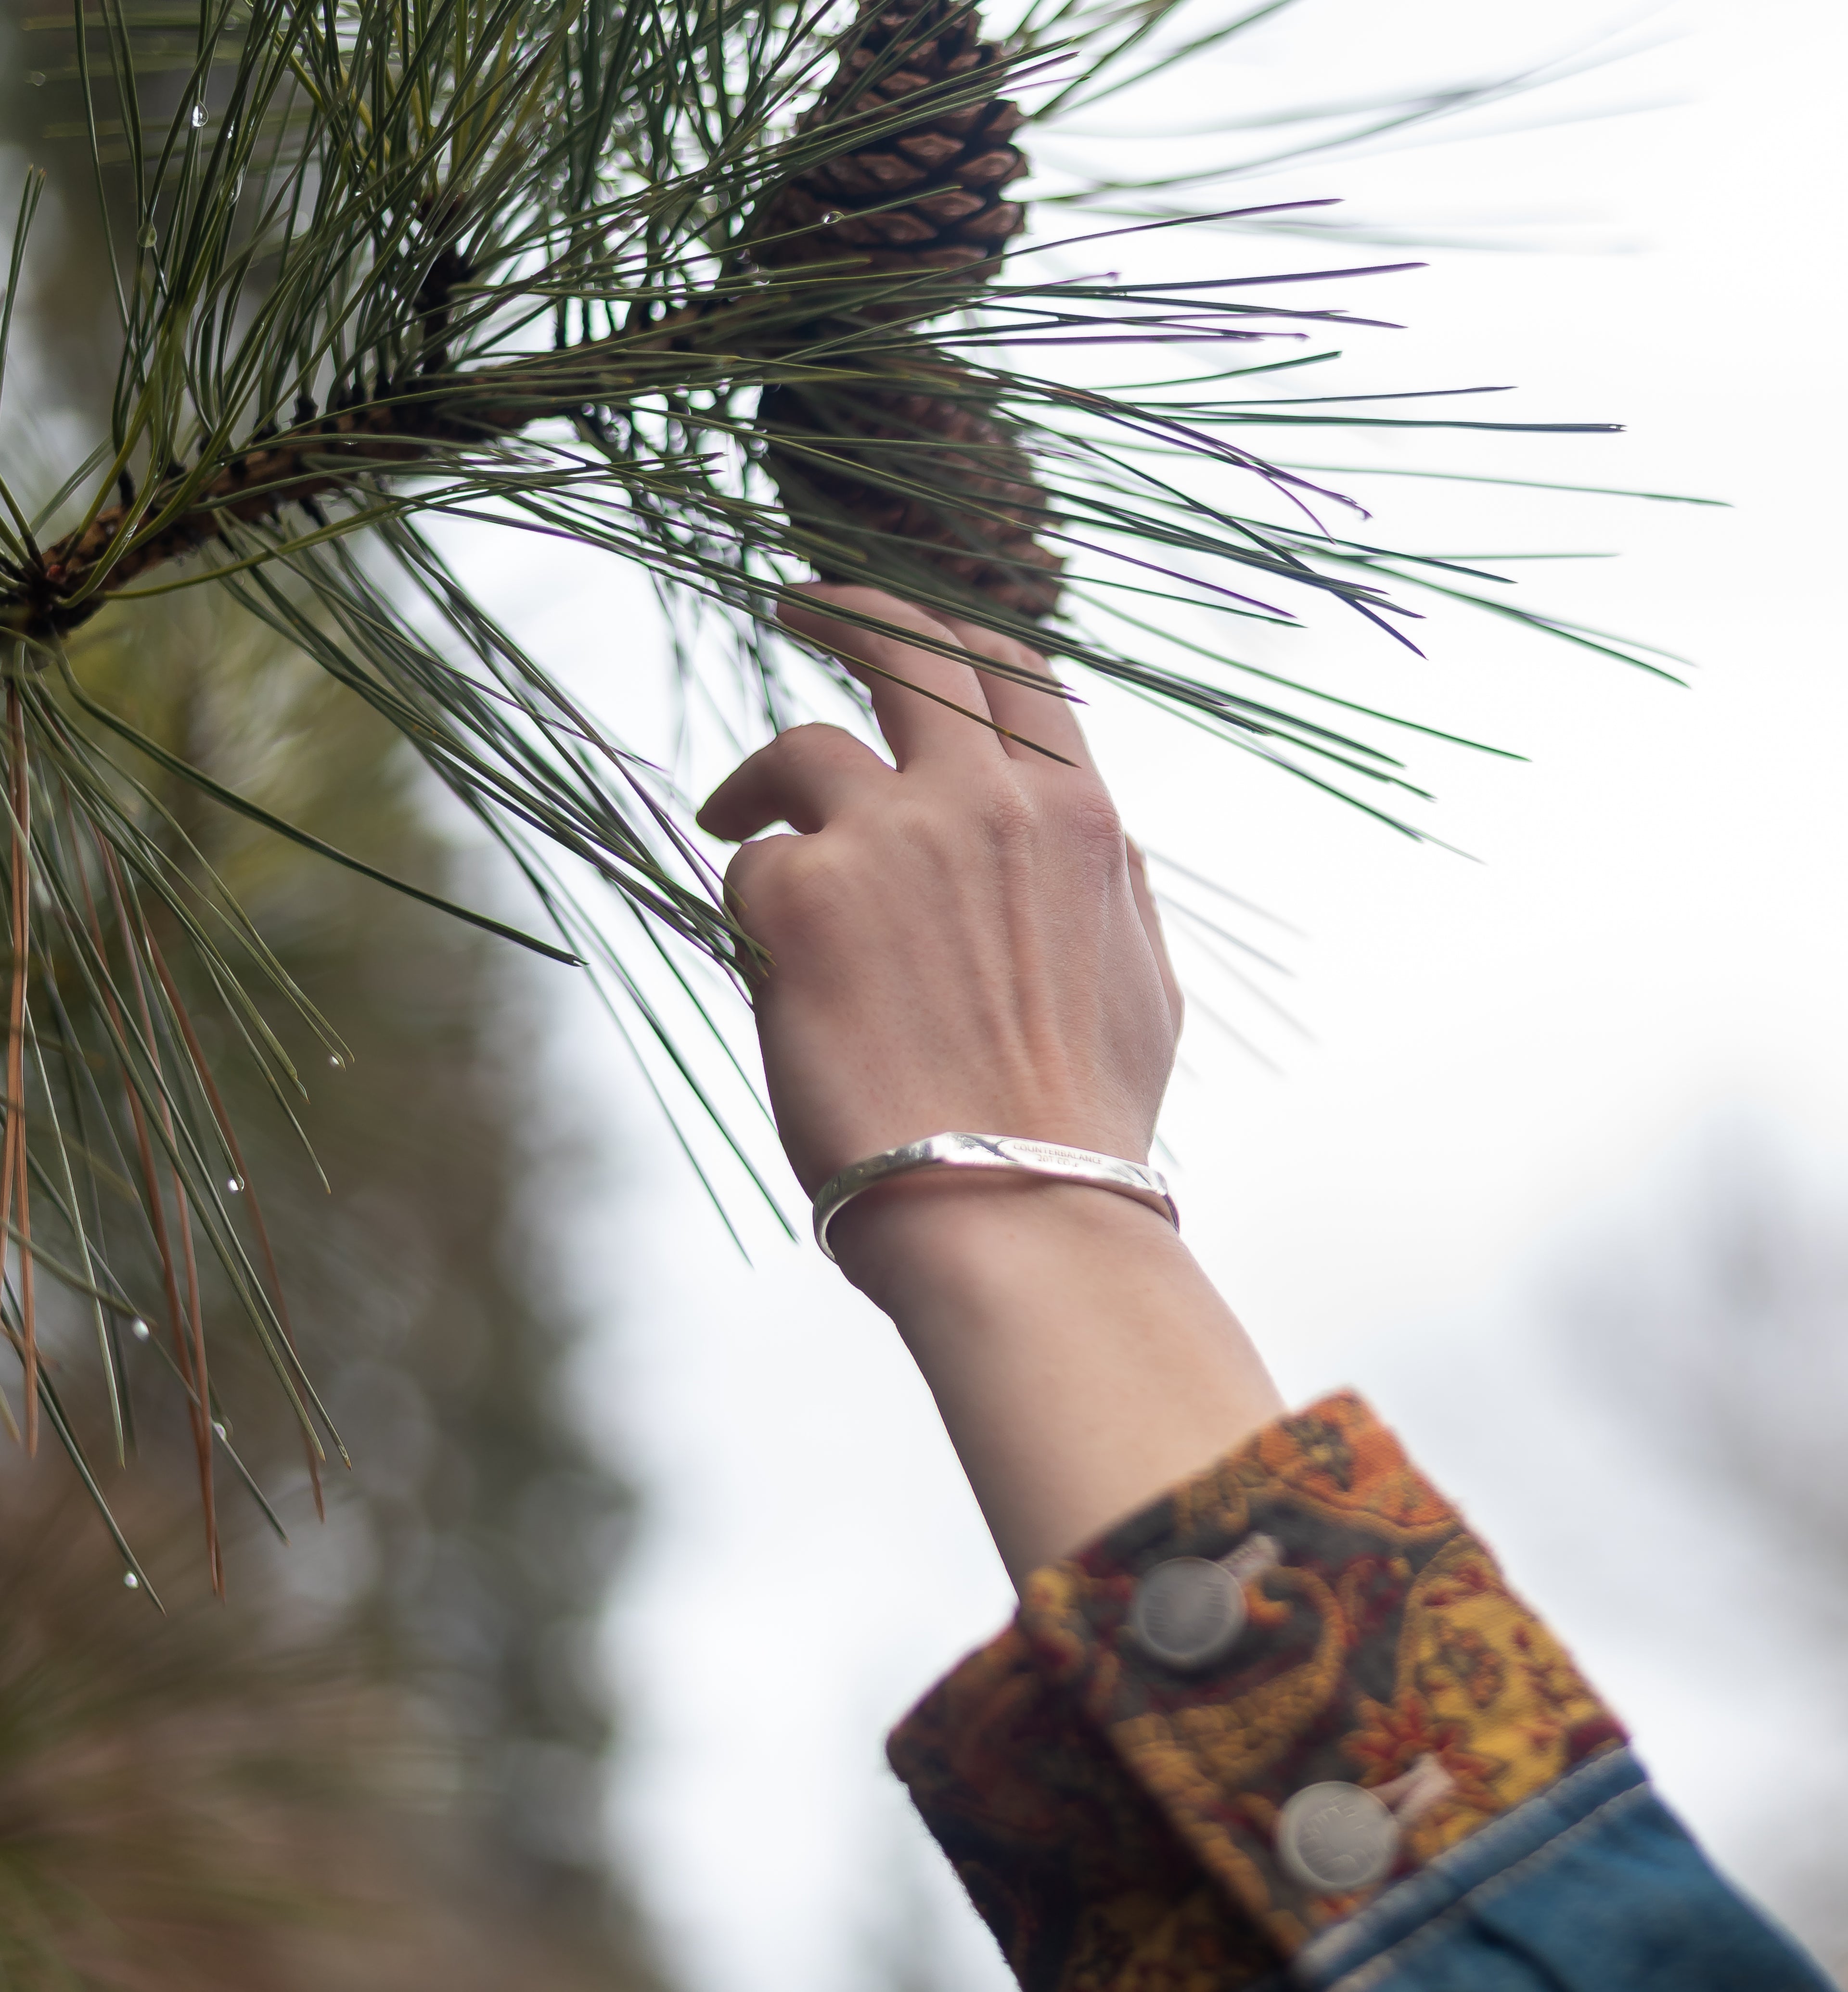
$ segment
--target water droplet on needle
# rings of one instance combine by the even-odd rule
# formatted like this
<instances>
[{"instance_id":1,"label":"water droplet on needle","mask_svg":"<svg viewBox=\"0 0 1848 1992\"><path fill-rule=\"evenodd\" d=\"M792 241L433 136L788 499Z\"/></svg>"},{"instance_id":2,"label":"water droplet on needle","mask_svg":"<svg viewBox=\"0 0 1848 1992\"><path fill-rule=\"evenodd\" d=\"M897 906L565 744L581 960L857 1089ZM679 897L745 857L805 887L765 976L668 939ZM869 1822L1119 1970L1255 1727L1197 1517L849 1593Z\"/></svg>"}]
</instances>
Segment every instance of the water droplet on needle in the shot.
<instances>
[{"instance_id":1,"label":"water droplet on needle","mask_svg":"<svg viewBox=\"0 0 1848 1992\"><path fill-rule=\"evenodd\" d=\"M149 1339L151 1331L148 1324L145 1320L136 1317L131 1323L131 1332L136 1339L145 1342Z\"/></svg>"},{"instance_id":2,"label":"water droplet on needle","mask_svg":"<svg viewBox=\"0 0 1848 1992\"><path fill-rule=\"evenodd\" d=\"M132 1590L139 1588L139 1580L135 1573L132 1571L125 1574L122 1581L125 1587Z\"/></svg>"},{"instance_id":3,"label":"water droplet on needle","mask_svg":"<svg viewBox=\"0 0 1848 1992\"><path fill-rule=\"evenodd\" d=\"M202 104L195 103L191 107L189 115L189 120L191 128L195 130L201 129L207 124L209 114Z\"/></svg>"}]
</instances>

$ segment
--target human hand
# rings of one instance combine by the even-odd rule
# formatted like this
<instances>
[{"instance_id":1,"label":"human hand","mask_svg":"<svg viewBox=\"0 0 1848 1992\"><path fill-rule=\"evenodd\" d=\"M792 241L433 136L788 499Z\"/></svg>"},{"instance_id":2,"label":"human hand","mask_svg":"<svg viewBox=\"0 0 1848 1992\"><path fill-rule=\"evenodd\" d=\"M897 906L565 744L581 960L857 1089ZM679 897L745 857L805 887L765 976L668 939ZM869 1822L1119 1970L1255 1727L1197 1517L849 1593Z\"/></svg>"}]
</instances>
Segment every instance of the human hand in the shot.
<instances>
[{"instance_id":1,"label":"human hand","mask_svg":"<svg viewBox=\"0 0 1848 1992\"><path fill-rule=\"evenodd\" d=\"M866 684L895 769L844 730L819 724L794 728L744 761L709 799L698 819L709 833L743 842L726 871L726 892L740 923L769 957L754 1001L771 1102L791 1165L808 1194L847 1163L900 1143L949 1129L1022 1135L1146 1160L1181 1022L1181 1004L1142 868L1064 698L1017 680L1024 674L1055 684L1043 660L1022 646L856 585L811 585L784 602L785 626L835 653ZM839 605L1010 667L1012 678L839 619ZM964 715L972 713L1065 758L1067 766ZM760 836L779 821L797 834Z\"/></svg>"},{"instance_id":2,"label":"human hand","mask_svg":"<svg viewBox=\"0 0 1848 1992\"><path fill-rule=\"evenodd\" d=\"M754 998L770 1097L787 1151L805 1191L866 1155L940 1131L1014 1134L1144 1160L1172 1063L1182 1009L1145 880L1069 707L1032 652L862 588L812 586L784 603L785 624L844 658L866 684L897 768L835 727L795 728L746 761L709 800L699 819L713 834L743 842L726 875L737 918L769 957ZM1283 1407L1238 1323L1166 1219L1141 1203L1081 1185L982 1172L941 1171L890 1182L853 1200L830 1231L843 1271L892 1317L934 1394L1002 1554L1017 1581L1198 1468ZM892 626L977 653L1012 676L845 623L833 610L849 605ZM971 713L1054 751L1068 766L991 732ZM759 836L781 820L796 834Z\"/></svg>"}]
</instances>

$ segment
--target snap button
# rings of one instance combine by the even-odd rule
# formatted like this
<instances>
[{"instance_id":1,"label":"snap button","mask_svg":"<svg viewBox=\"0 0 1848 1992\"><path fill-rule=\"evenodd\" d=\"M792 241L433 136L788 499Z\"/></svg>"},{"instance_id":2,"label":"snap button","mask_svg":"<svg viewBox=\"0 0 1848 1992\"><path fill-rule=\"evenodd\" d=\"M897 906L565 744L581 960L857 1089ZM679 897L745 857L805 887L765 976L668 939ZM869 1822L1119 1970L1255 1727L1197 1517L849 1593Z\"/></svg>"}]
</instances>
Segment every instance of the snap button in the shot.
<instances>
[{"instance_id":1,"label":"snap button","mask_svg":"<svg viewBox=\"0 0 1848 1992\"><path fill-rule=\"evenodd\" d=\"M1245 1629L1246 1611L1242 1584L1223 1565L1201 1557L1175 1557L1156 1566L1139 1581L1132 1605L1129 1627L1142 1650L1163 1666L1180 1671L1195 1671L1211 1666L1228 1652Z\"/></svg>"},{"instance_id":2,"label":"snap button","mask_svg":"<svg viewBox=\"0 0 1848 1992\"><path fill-rule=\"evenodd\" d=\"M1299 1884L1318 1892L1349 1891L1370 1887L1385 1878L1392 1864L1399 1840L1399 1827L1388 1806L1370 1791L1343 1782L1314 1784L1294 1794L1281 1809L1276 1833L1276 1849L1285 1870Z\"/></svg>"}]
</instances>

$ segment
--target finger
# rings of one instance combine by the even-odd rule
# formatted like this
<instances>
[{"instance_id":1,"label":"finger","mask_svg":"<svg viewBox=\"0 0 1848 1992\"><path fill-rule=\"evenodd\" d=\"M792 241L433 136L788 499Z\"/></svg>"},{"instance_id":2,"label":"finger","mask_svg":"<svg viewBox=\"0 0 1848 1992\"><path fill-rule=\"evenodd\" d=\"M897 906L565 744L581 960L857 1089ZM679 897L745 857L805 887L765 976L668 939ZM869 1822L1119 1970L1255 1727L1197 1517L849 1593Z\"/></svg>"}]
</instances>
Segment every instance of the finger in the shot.
<instances>
[{"instance_id":1,"label":"finger","mask_svg":"<svg viewBox=\"0 0 1848 1992\"><path fill-rule=\"evenodd\" d=\"M1088 770L1095 767L1074 709L1045 658L1023 643L962 619L945 617L945 625L965 648L1005 667L1005 671L978 673L990 716L1015 738L1003 742L1008 752L1016 758L1044 760L1043 749Z\"/></svg>"},{"instance_id":2,"label":"finger","mask_svg":"<svg viewBox=\"0 0 1848 1992\"><path fill-rule=\"evenodd\" d=\"M842 608L910 630L944 646L955 646L957 640L941 621L880 591L854 585L811 585L784 599L778 615L786 627L836 655L867 686L876 718L900 770L924 759L1000 755L1002 752L976 673L965 661L849 622L835 611Z\"/></svg>"},{"instance_id":3,"label":"finger","mask_svg":"<svg viewBox=\"0 0 1848 1992\"><path fill-rule=\"evenodd\" d=\"M729 841L740 841L782 821L804 834L818 831L851 800L869 795L893 773L870 749L838 727L815 724L793 728L748 757L719 785L696 815L701 829Z\"/></svg>"},{"instance_id":4,"label":"finger","mask_svg":"<svg viewBox=\"0 0 1848 1992\"><path fill-rule=\"evenodd\" d=\"M1130 883L1136 908L1152 948L1168 1003L1175 1032L1178 1035L1184 1020L1184 998L1169 956L1157 903L1148 878L1145 855L1133 839L1126 839Z\"/></svg>"}]
</instances>

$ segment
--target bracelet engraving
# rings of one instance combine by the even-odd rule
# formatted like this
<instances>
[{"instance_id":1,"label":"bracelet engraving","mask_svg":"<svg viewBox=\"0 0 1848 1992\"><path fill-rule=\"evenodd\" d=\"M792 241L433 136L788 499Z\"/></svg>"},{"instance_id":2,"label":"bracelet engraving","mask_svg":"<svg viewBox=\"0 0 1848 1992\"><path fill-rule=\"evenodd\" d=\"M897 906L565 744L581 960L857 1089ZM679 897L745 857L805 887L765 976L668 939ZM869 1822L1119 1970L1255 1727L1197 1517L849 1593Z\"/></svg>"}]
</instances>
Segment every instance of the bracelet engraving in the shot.
<instances>
[{"instance_id":1,"label":"bracelet engraving","mask_svg":"<svg viewBox=\"0 0 1848 1992\"><path fill-rule=\"evenodd\" d=\"M812 1222L816 1243L831 1262L835 1260L827 1236L832 1220L853 1198L879 1182L926 1169L961 1168L1001 1170L1084 1184L1132 1197L1162 1211L1178 1231L1179 1214L1164 1175L1151 1167L1119 1158L1024 1138L947 1131L889 1149L847 1166L823 1185L813 1201Z\"/></svg>"}]
</instances>

